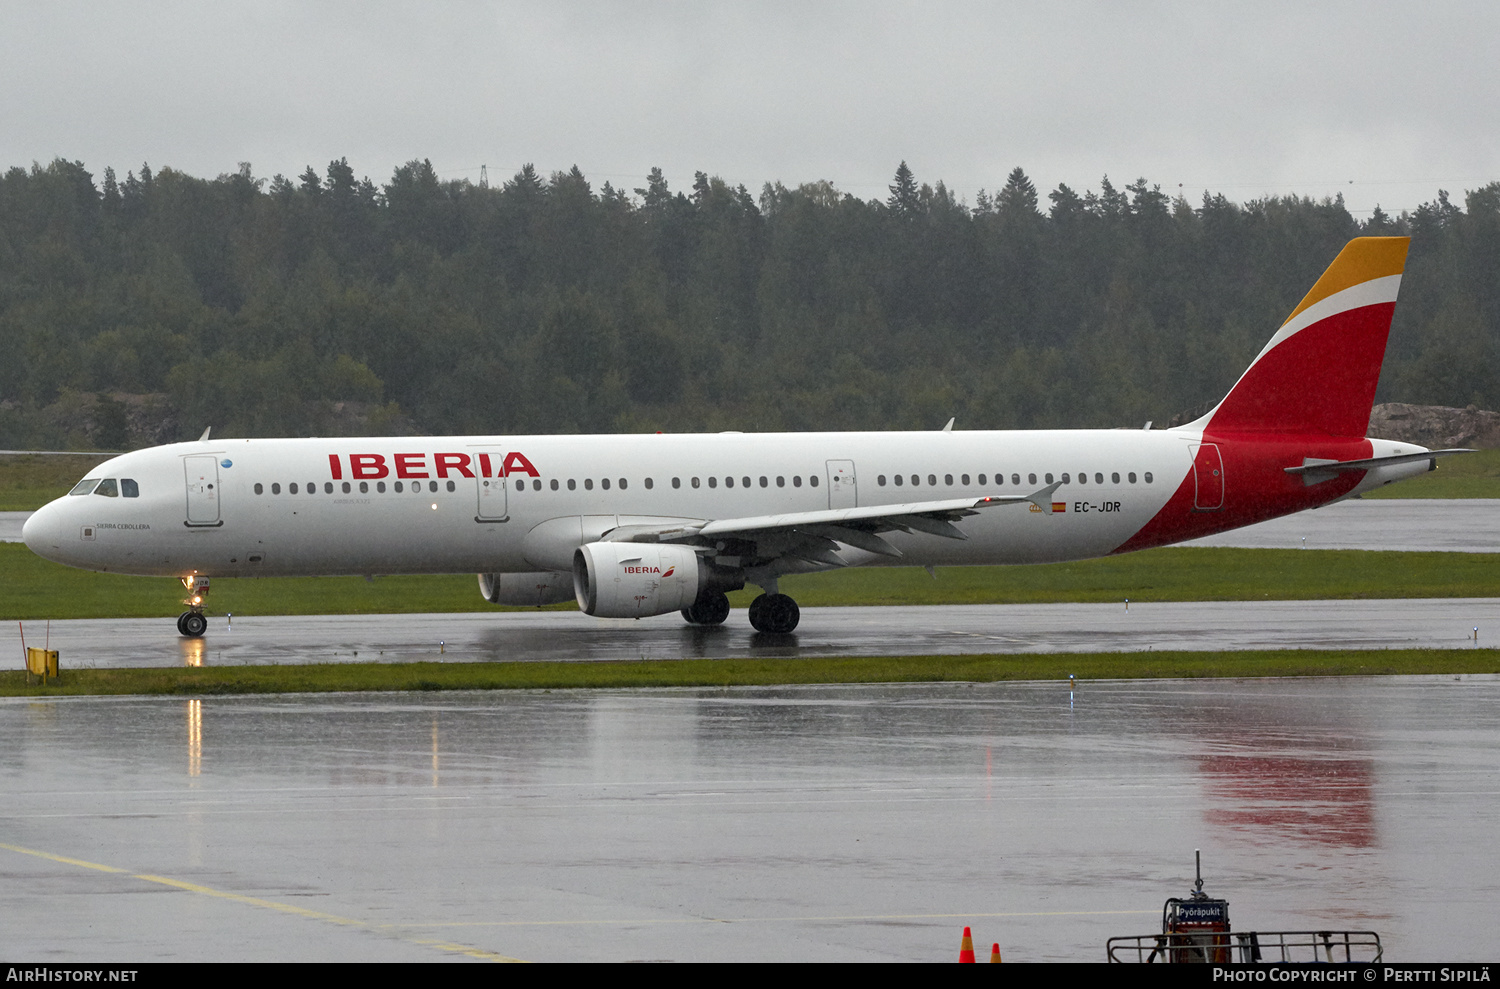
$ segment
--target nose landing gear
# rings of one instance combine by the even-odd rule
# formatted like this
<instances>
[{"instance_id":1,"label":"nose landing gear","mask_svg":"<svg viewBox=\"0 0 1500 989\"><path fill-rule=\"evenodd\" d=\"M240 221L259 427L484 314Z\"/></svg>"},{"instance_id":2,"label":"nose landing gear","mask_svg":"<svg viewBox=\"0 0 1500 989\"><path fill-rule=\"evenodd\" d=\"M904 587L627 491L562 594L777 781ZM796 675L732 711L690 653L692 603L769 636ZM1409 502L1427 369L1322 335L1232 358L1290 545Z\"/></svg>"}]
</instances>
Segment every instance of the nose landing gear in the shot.
<instances>
[{"instance_id":1,"label":"nose landing gear","mask_svg":"<svg viewBox=\"0 0 1500 989\"><path fill-rule=\"evenodd\" d=\"M182 602L190 608L177 617L177 626L179 633L186 637L193 638L201 637L207 629L207 620L203 614L203 601L210 587L210 579L207 575L194 575L181 578L183 585L188 591L188 596Z\"/></svg>"}]
</instances>

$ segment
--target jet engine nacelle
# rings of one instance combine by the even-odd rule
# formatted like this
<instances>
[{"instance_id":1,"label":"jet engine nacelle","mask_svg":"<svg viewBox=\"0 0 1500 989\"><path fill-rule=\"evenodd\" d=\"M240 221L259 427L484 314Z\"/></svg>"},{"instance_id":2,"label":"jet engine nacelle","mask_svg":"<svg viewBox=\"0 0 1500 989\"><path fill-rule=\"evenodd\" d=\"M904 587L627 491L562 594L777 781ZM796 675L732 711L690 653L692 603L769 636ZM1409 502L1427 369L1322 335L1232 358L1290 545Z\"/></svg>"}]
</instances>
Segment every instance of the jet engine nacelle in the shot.
<instances>
[{"instance_id":1,"label":"jet engine nacelle","mask_svg":"<svg viewBox=\"0 0 1500 989\"><path fill-rule=\"evenodd\" d=\"M552 572L533 572L529 573L483 573L477 575L481 594L489 603L519 606L538 606L560 603L573 599L574 593L572 578L567 574Z\"/></svg>"},{"instance_id":2,"label":"jet engine nacelle","mask_svg":"<svg viewBox=\"0 0 1500 989\"><path fill-rule=\"evenodd\" d=\"M676 612L692 605L709 573L694 551L683 546L621 542L593 542L580 547L574 552L573 583L578 605L587 614L598 617L637 618Z\"/></svg>"}]
</instances>

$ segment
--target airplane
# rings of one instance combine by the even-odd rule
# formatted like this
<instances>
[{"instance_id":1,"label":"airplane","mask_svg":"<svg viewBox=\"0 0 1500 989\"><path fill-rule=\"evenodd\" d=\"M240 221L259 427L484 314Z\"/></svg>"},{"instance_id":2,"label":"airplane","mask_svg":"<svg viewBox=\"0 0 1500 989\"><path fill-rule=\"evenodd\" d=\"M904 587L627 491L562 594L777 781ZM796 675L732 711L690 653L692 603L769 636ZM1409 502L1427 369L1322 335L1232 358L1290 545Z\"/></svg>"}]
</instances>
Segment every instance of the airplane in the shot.
<instances>
[{"instance_id":1,"label":"airplane","mask_svg":"<svg viewBox=\"0 0 1500 989\"><path fill-rule=\"evenodd\" d=\"M1218 405L1196 421L1174 428L1008 431L934 431L256 439L197 439L114 457L26 521L22 539L40 557L100 572L178 577L189 592L177 627L184 637L204 635L203 603L213 577L477 573L481 596L494 604L539 605L575 600L586 614L603 618L641 618L678 612L693 625L721 625L731 613L726 593L752 584L763 591L748 607L749 623L759 633L788 634L799 624L799 606L777 586L781 577L858 566L945 566L1046 563L1100 557L1184 541L1345 499L1436 468L1440 450L1365 436L1410 238L1369 236L1348 243Z\"/></svg>"}]
</instances>

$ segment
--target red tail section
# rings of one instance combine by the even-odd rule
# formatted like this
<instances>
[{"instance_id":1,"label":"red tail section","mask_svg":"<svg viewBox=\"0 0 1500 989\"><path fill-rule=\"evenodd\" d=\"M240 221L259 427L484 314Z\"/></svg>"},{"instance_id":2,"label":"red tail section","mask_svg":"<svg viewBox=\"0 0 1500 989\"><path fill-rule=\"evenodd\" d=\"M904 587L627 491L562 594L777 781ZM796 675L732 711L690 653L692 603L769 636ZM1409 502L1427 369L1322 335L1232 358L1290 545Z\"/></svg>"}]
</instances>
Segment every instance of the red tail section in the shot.
<instances>
[{"instance_id":1,"label":"red tail section","mask_svg":"<svg viewBox=\"0 0 1500 989\"><path fill-rule=\"evenodd\" d=\"M1194 425L1212 433L1313 434L1364 438L1383 360L1409 237L1353 239L1343 250L1224 399L1205 419Z\"/></svg>"},{"instance_id":2,"label":"red tail section","mask_svg":"<svg viewBox=\"0 0 1500 989\"><path fill-rule=\"evenodd\" d=\"M1167 544L1230 529L1323 504L1348 494L1365 475L1351 471L1312 486L1285 471L1312 458L1342 462L1370 457L1371 445L1365 437L1408 247L1409 238L1360 238L1350 241L1217 407L1202 419L1181 428L1184 432L1202 432L1202 442L1187 449L1192 465L1165 508L1115 552L1124 552Z\"/></svg>"}]
</instances>

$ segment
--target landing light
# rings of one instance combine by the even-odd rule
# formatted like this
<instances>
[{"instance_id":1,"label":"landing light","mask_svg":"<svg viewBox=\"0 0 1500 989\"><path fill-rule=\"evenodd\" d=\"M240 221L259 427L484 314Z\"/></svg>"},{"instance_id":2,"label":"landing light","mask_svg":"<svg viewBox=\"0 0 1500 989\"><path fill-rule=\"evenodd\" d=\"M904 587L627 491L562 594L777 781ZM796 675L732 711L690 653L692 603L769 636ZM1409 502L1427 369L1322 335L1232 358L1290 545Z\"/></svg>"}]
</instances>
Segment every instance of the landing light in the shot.
<instances>
[{"instance_id":1,"label":"landing light","mask_svg":"<svg viewBox=\"0 0 1500 989\"><path fill-rule=\"evenodd\" d=\"M431 504L431 509L433 510L437 510L438 506L435 502Z\"/></svg>"}]
</instances>

